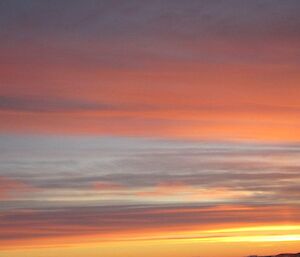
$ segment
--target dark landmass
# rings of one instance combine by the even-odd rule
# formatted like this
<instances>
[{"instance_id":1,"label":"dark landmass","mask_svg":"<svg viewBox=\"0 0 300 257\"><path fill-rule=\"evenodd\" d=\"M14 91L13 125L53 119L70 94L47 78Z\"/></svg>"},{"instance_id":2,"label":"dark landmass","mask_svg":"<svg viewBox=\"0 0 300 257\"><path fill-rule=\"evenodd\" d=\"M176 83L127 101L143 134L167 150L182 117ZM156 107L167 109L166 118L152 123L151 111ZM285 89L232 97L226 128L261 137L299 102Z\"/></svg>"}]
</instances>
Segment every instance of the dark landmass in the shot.
<instances>
[{"instance_id":1,"label":"dark landmass","mask_svg":"<svg viewBox=\"0 0 300 257\"><path fill-rule=\"evenodd\" d=\"M282 253L284 254L273 255L263 256L251 255L247 257L300 257L300 253L290 254L292 253Z\"/></svg>"}]
</instances>

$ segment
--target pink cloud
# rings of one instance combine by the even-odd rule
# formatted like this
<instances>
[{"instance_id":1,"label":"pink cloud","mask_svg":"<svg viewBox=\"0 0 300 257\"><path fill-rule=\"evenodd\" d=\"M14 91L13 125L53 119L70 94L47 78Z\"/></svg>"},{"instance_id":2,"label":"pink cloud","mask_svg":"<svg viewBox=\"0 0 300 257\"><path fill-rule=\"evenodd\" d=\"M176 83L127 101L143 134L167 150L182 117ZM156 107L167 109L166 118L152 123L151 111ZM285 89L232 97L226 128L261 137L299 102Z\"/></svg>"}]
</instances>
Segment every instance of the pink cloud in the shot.
<instances>
[{"instance_id":1,"label":"pink cloud","mask_svg":"<svg viewBox=\"0 0 300 257\"><path fill-rule=\"evenodd\" d=\"M20 194L30 192L34 190L35 189L31 186L23 182L18 180L12 179L6 177L0 176L0 199L6 199L13 198Z\"/></svg>"},{"instance_id":2,"label":"pink cloud","mask_svg":"<svg viewBox=\"0 0 300 257\"><path fill-rule=\"evenodd\" d=\"M126 188L126 187L120 184L107 182L96 182L93 184L93 188L100 191L118 191Z\"/></svg>"}]
</instances>

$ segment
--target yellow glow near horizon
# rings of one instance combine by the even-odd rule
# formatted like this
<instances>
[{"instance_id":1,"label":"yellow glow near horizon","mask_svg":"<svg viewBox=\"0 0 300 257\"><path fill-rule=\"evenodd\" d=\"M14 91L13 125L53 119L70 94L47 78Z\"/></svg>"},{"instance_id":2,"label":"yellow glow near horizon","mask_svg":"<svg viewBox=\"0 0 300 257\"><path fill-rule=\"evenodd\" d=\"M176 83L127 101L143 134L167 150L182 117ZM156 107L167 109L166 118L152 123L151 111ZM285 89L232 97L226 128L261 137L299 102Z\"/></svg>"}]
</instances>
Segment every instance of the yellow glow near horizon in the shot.
<instances>
[{"instance_id":1,"label":"yellow glow near horizon","mask_svg":"<svg viewBox=\"0 0 300 257\"><path fill-rule=\"evenodd\" d=\"M3 245L0 249L16 249L24 247L33 249L46 247L49 248L62 247L60 248L77 246L84 247L93 247L101 244L112 245L125 243L132 244L136 243L145 245L152 244L164 245L176 243L177 244L184 244L196 242L219 243L225 243L229 242L233 243L242 242L277 242L300 241L300 224L290 225L275 225L263 226L244 226L220 229L199 230L199 229L182 231L180 228L176 231L155 231L133 232L129 232L126 234L121 234L109 235L105 237L102 235L90 235L70 237L60 238L59 242L54 238L46 238L38 240L33 240L29 242L18 243L7 245Z\"/></svg>"},{"instance_id":2,"label":"yellow glow near horizon","mask_svg":"<svg viewBox=\"0 0 300 257\"><path fill-rule=\"evenodd\" d=\"M235 232L254 231L281 231L296 230L300 230L300 225L271 225L269 226L256 226L246 227L228 228L224 229L210 230L210 232Z\"/></svg>"}]
</instances>

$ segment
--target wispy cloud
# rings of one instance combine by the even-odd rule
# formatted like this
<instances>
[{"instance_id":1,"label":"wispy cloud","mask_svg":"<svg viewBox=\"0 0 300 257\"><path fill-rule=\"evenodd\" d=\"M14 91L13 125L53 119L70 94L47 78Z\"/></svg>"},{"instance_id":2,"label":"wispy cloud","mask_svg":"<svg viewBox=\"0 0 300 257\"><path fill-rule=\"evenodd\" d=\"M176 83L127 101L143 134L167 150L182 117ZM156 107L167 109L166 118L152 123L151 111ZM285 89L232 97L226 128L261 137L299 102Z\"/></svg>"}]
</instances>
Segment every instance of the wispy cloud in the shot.
<instances>
[{"instance_id":1,"label":"wispy cloud","mask_svg":"<svg viewBox=\"0 0 300 257\"><path fill-rule=\"evenodd\" d=\"M268 226L285 222L289 222L289 224L295 224L299 223L299 208L286 206L257 206L253 205L235 206L219 206L175 205L171 206L151 205L122 205L118 206L87 207L65 208L49 208L7 211L1 213L1 228L0 237L2 241L30 240L41 238L52 238L64 236L93 236L95 240L101 241L110 240L112 235L113 240L131 240L142 238L145 240L152 240L153 238L178 239L183 238L206 239L215 238L228 235L223 232L230 232L229 236L233 236L234 229L223 230L224 226L234 228L239 232L239 227L248 227L252 224ZM210 230L212 226L216 228L209 235L205 231ZM176 234L180 228L180 235Z\"/></svg>"},{"instance_id":2,"label":"wispy cloud","mask_svg":"<svg viewBox=\"0 0 300 257\"><path fill-rule=\"evenodd\" d=\"M1 176L0 177L0 200L7 200L17 198L24 194L32 192L36 190L28 184L25 183L20 180L16 179L11 179L7 177Z\"/></svg>"},{"instance_id":3,"label":"wispy cloud","mask_svg":"<svg viewBox=\"0 0 300 257\"><path fill-rule=\"evenodd\" d=\"M159 1L144 3L138 1L88 2L84 4L80 1L50 3L43 1L39 4L29 1L25 3L4 1L1 6L0 73L1 96L0 101L0 131L9 132L94 134L184 137L214 139L299 140L299 57L299 3L293 0L276 2L246 1L231 1L227 2L219 1L190 2L186 5L179 1L167 1L163 4Z\"/></svg>"},{"instance_id":4,"label":"wispy cloud","mask_svg":"<svg viewBox=\"0 0 300 257\"><path fill-rule=\"evenodd\" d=\"M197 1L165 0L139 1L109 0L95 1L1 0L0 6L0 248L22 245L38 245L43 241L52 246L59 241L82 246L84 242L158 240L191 240L188 242L267 242L300 240L300 142L300 79L299 75L300 59L300 0L249 1L235 0L207 0ZM148 256L173 256L173 249L166 254L153 254L152 248ZM155 250L168 249L160 242ZM180 252L177 246L175 257L184 255ZM103 251L100 256L116 256Z\"/></svg>"},{"instance_id":5,"label":"wispy cloud","mask_svg":"<svg viewBox=\"0 0 300 257\"><path fill-rule=\"evenodd\" d=\"M122 201L129 202L142 200L147 202L156 201L195 202L252 203L268 204L273 203L298 203L299 159L300 150L298 144L267 144L225 143L129 139L125 140L109 138L86 137L69 139L40 137L28 137L18 141L2 139L3 150L7 153L0 163L0 174L44 191L37 194L31 194L29 198L40 201L47 200L74 201L78 200L80 205L84 199L88 202L101 201ZM20 149L25 149L29 147L33 150L19 153Z\"/></svg>"}]
</instances>

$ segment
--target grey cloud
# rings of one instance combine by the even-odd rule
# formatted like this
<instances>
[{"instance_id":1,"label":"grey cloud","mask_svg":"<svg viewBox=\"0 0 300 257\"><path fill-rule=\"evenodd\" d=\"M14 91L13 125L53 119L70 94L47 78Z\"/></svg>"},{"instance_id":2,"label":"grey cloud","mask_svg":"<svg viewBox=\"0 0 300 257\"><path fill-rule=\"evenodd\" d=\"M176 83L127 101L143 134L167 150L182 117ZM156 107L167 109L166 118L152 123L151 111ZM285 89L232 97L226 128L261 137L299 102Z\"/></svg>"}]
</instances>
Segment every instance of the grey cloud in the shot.
<instances>
[{"instance_id":1,"label":"grey cloud","mask_svg":"<svg viewBox=\"0 0 300 257\"><path fill-rule=\"evenodd\" d=\"M7 45L16 45L22 40L37 46L38 56L43 56L45 51L54 50L53 56L58 56L58 60L71 59L70 63L76 62L76 57L87 64L94 63L116 67L145 67L153 66L149 60L167 61L170 63L187 61L213 63L241 62L298 63L298 52L300 19L298 14L300 7L299 2L295 0L281 1L239 1L235 0L225 1L153 1L149 2L133 1L109 1L43 1L1 1L0 16L0 22L2 26L3 44L7 40ZM92 50L95 45L109 47ZM47 61L53 57L46 56ZM290 46L286 52L286 45ZM274 48L277 54L274 56Z\"/></svg>"},{"instance_id":2,"label":"grey cloud","mask_svg":"<svg viewBox=\"0 0 300 257\"><path fill-rule=\"evenodd\" d=\"M27 209L2 212L0 224L2 229L0 233L0 238L3 240L29 239L33 238L65 236L72 235L96 234L104 235L107 233L125 231L136 231L148 229L174 227L183 225L187 227L205 224L215 225L217 224L251 222L280 222L287 221L287 218L282 216L282 209L288 209L290 214L288 218L288 222L299 221L299 208L295 206L291 207L276 205L248 205L236 206L245 208L237 209L233 207L228 207L222 210L215 209L214 205L207 206L195 205L171 205L167 206L155 205L120 205L118 206L107 206L56 208L51 208ZM270 220L270 212L273 213Z\"/></svg>"},{"instance_id":3,"label":"grey cloud","mask_svg":"<svg viewBox=\"0 0 300 257\"><path fill-rule=\"evenodd\" d=\"M64 99L56 99L35 97L5 96L0 96L0 109L5 110L21 111L30 112L55 112L74 111L97 110L101 111L112 110L119 110L123 107L119 105L108 104L104 103L95 103L80 101ZM127 108L127 106L122 106Z\"/></svg>"},{"instance_id":4,"label":"grey cloud","mask_svg":"<svg viewBox=\"0 0 300 257\"><path fill-rule=\"evenodd\" d=\"M296 35L295 26L299 26L299 22L298 11L300 7L299 2L295 0L279 1L249 1L245 0L241 1L235 0L225 1L221 0L213 1L189 1L183 2L179 0L173 1L159 1L143 2L134 0L128 1L110 1L112 0L96 1L83 1L1 1L1 20L4 24L11 25L23 22L21 27L27 30L35 30L39 32L47 31L45 32L67 32L95 33L101 36L104 32L107 37L112 33L120 33L121 37L124 33L134 33L138 32L142 34L142 28L147 30L143 34L147 34L150 30L163 30L168 29L168 33L177 32L189 32L195 35L195 32L219 33L226 34L231 37L234 34L242 33L244 35L260 32L264 33L275 26L283 33L288 33L292 35Z\"/></svg>"},{"instance_id":5,"label":"grey cloud","mask_svg":"<svg viewBox=\"0 0 300 257\"><path fill-rule=\"evenodd\" d=\"M0 155L0 176L23 183L36 190L27 195L18 196L14 198L1 200L0 241L21 240L37 238L96 234L104 237L108 233L126 231L165 228L180 226L189 227L238 223L264 223L299 222L299 195L300 165L299 161L300 151L299 144L268 144L217 142L204 142L172 140L156 140L120 138L76 137L54 137L38 136L14 138L0 136L0 151L5 154ZM132 199L132 191L154 190L159 184L177 183L193 187L206 188L210 190L225 188L235 192L243 191L252 192L250 196L226 200L216 203L210 202L204 203L196 199L190 204L177 198L174 202L166 200L162 202L142 197ZM95 182L120 185L119 189L112 194L93 188ZM289 215L282 216L283 210Z\"/></svg>"},{"instance_id":6,"label":"grey cloud","mask_svg":"<svg viewBox=\"0 0 300 257\"><path fill-rule=\"evenodd\" d=\"M143 188L153 188L164 183L182 183L189 186L211 189L224 188L235 191L247 191L252 192L253 196L247 198L248 203L263 202L291 201L298 202L297 189L294 185L300 178L300 165L299 161L300 151L299 144L266 144L226 143L175 141L132 139L87 138L77 139L49 139L37 137L27 141L29 149L24 152L19 150L26 149L26 142L14 145L13 140L9 148L9 142L4 143L7 154L0 165L0 174L5 177L21 180L35 188L47 191L45 198L55 196L56 190L64 190L56 197L70 195L74 192L83 196L95 189L95 182L120 185L123 189L118 190L111 198L122 196L126 198L132 194L129 189L136 190L144 190ZM104 194L101 190L93 194ZM291 190L294 194L288 194Z\"/></svg>"},{"instance_id":7,"label":"grey cloud","mask_svg":"<svg viewBox=\"0 0 300 257\"><path fill-rule=\"evenodd\" d=\"M160 106L140 104L119 104L100 102L95 102L80 100L48 97L32 96L20 96L0 95L0 110L26 112L65 112L88 111L129 111L138 113L143 111L174 110L191 111L217 112L221 110L231 112L255 112L259 111L264 112L281 112L296 113L300 112L300 107L294 106L279 106L257 105L244 103L237 106L225 105L214 105L216 104L209 105L187 106L180 106L175 108L175 106L165 105Z\"/></svg>"}]
</instances>

